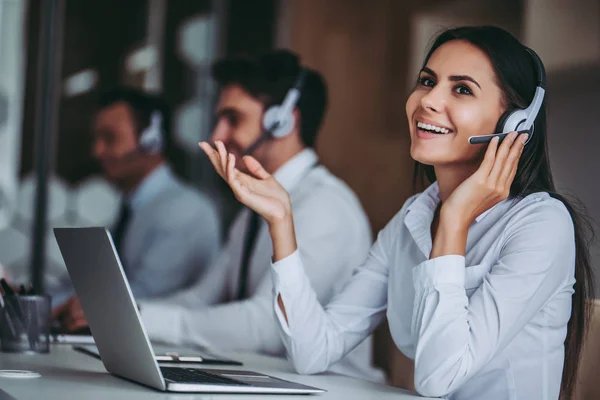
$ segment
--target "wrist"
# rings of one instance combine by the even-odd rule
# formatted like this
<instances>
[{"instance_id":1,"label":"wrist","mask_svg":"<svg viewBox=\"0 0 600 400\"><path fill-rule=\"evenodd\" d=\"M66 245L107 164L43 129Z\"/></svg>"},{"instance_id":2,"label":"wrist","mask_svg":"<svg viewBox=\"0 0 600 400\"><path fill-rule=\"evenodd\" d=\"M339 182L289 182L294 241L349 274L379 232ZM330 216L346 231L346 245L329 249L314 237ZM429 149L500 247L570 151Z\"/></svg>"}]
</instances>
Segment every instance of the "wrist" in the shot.
<instances>
[{"instance_id":1,"label":"wrist","mask_svg":"<svg viewBox=\"0 0 600 400\"><path fill-rule=\"evenodd\" d=\"M433 239L432 248L430 255L431 259L441 256L454 254L459 255L465 255L468 232L468 226L458 218L443 218L440 212L440 221Z\"/></svg>"},{"instance_id":2,"label":"wrist","mask_svg":"<svg viewBox=\"0 0 600 400\"><path fill-rule=\"evenodd\" d=\"M289 226L292 222L293 216L292 211L291 200L287 191L285 198L279 199L281 203L281 207L277 207L270 210L272 212L265 214L265 219L270 229L277 229L280 227L284 227Z\"/></svg>"},{"instance_id":3,"label":"wrist","mask_svg":"<svg viewBox=\"0 0 600 400\"><path fill-rule=\"evenodd\" d=\"M293 225L293 218L291 213L285 213L284 215L276 217L271 220L267 221L268 228L271 235L289 232L290 229Z\"/></svg>"},{"instance_id":4,"label":"wrist","mask_svg":"<svg viewBox=\"0 0 600 400\"><path fill-rule=\"evenodd\" d=\"M288 217L276 220L269 223L269 232L271 237L273 248L273 261L276 262L291 255L297 248L294 225L292 216L290 214Z\"/></svg>"},{"instance_id":5,"label":"wrist","mask_svg":"<svg viewBox=\"0 0 600 400\"><path fill-rule=\"evenodd\" d=\"M467 231L473 221L461 211L442 205L440 211L439 228L443 229L449 233L459 233Z\"/></svg>"}]
</instances>

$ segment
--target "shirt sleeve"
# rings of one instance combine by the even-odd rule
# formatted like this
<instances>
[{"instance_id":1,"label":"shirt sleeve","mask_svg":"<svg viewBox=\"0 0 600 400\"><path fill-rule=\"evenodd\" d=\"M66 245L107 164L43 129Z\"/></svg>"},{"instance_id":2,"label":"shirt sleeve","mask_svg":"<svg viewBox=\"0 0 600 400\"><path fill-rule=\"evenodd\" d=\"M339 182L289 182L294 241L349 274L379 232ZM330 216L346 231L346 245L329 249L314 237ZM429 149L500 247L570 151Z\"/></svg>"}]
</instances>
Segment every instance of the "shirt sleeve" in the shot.
<instances>
[{"instance_id":1,"label":"shirt sleeve","mask_svg":"<svg viewBox=\"0 0 600 400\"><path fill-rule=\"evenodd\" d=\"M311 262L300 250L273 264L272 272L275 295L273 306L280 325L283 341L297 371L304 374L318 373L326 370L353 349L375 329L383 319L387 308L388 270L388 254L394 242L395 231L402 218L402 210L379 234L362 265L356 268L349 282L325 307L321 305L307 273L312 269ZM288 320L286 321L276 301L279 294L282 299Z\"/></svg>"},{"instance_id":2,"label":"shirt sleeve","mask_svg":"<svg viewBox=\"0 0 600 400\"><path fill-rule=\"evenodd\" d=\"M509 223L500 240L502 247L497 261L483 278L483 282L469 298L465 291L465 258L458 255L447 255L428 260L413 268L413 281L415 296L411 329L417 340L415 363L415 387L420 394L430 396L444 396L454 391L483 367L498 353L504 349L546 303L561 290L572 290L566 287L574 275L575 252L573 224L566 209L555 204L535 205L526 208Z\"/></svg>"},{"instance_id":3,"label":"shirt sleeve","mask_svg":"<svg viewBox=\"0 0 600 400\"><path fill-rule=\"evenodd\" d=\"M219 349L225 349L256 352L275 355L281 355L283 349L276 324L272 317L270 291L268 287L266 293L263 291L246 300L226 303L206 307L190 308L175 303L147 302L142 304L142 318L151 339L176 345L189 345Z\"/></svg>"}]
</instances>

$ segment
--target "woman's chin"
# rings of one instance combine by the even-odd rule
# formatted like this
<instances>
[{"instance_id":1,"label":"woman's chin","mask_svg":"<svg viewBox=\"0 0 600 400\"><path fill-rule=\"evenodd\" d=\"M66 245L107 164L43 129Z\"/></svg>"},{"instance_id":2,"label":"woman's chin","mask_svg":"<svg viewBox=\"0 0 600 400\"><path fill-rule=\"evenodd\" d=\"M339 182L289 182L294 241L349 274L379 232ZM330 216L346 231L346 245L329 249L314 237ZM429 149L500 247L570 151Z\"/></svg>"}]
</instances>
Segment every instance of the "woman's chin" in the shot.
<instances>
[{"instance_id":1,"label":"woman's chin","mask_svg":"<svg viewBox=\"0 0 600 400\"><path fill-rule=\"evenodd\" d=\"M444 160L448 160L449 157L446 155L438 155L434 154L430 151L425 151L425 149L411 149L411 157L416 161L422 164L427 165L433 166L437 164L443 164Z\"/></svg>"}]
</instances>

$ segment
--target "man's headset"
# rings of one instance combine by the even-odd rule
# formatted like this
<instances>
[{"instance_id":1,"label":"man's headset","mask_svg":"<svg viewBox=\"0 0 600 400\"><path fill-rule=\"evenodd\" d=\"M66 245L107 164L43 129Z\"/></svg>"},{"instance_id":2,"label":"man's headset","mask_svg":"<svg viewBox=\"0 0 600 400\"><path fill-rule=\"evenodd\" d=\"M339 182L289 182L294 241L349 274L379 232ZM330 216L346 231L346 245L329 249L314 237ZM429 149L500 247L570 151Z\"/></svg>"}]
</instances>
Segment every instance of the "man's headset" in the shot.
<instances>
[{"instance_id":1,"label":"man's headset","mask_svg":"<svg viewBox=\"0 0 600 400\"><path fill-rule=\"evenodd\" d=\"M500 118L496 128L497 133L486 135L469 137L469 143L474 144L488 143L496 136L500 137L500 142L509 132L516 131L519 133L528 133L529 135L526 144L530 141L534 131L534 122L539 112L544 100L546 85L546 75L543 63L539 57L532 49L525 47L532 57L535 65L537 80L537 85L533 99L530 105L525 109L515 109L504 113Z\"/></svg>"},{"instance_id":2,"label":"man's headset","mask_svg":"<svg viewBox=\"0 0 600 400\"><path fill-rule=\"evenodd\" d=\"M138 143L137 152L148 154L157 154L162 152L164 146L163 117L161 112L157 110L152 112L149 125L141 132Z\"/></svg>"},{"instance_id":3,"label":"man's headset","mask_svg":"<svg viewBox=\"0 0 600 400\"><path fill-rule=\"evenodd\" d=\"M161 112L157 110L152 112L148 126L140 133L136 148L122 155L117 157L117 159L123 162L129 162L141 155L154 155L162 153L164 146L163 117Z\"/></svg>"},{"instance_id":4,"label":"man's headset","mask_svg":"<svg viewBox=\"0 0 600 400\"><path fill-rule=\"evenodd\" d=\"M244 153L244 155L251 155L265 140L273 138L282 138L290 134L293 130L295 122L293 112L300 97L307 73L306 69L301 67L293 87L289 89L281 105L272 105L265 113L262 122L262 127L263 133Z\"/></svg>"}]
</instances>

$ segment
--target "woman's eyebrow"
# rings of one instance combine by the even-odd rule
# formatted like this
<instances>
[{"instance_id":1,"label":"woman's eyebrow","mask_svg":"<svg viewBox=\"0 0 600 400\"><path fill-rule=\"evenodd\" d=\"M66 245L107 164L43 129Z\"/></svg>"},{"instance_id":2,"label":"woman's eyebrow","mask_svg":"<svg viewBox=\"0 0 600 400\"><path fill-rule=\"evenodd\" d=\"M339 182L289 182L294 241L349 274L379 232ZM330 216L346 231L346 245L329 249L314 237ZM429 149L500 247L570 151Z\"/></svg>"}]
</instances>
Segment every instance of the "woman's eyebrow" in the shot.
<instances>
[{"instance_id":1,"label":"woman's eyebrow","mask_svg":"<svg viewBox=\"0 0 600 400\"><path fill-rule=\"evenodd\" d=\"M449 80L454 82L461 81L469 81L473 83L479 87L480 90L481 88L480 84L475 80L475 79L468 75L453 75L448 78ZM428 67L423 67L420 71L431 75L435 78L437 79L438 78L437 73Z\"/></svg>"},{"instance_id":2,"label":"woman's eyebrow","mask_svg":"<svg viewBox=\"0 0 600 400\"><path fill-rule=\"evenodd\" d=\"M480 90L481 88L481 87L477 81L473 78L467 75L454 75L449 77L449 80L454 82L459 81L469 81L473 83L479 87Z\"/></svg>"}]
</instances>

